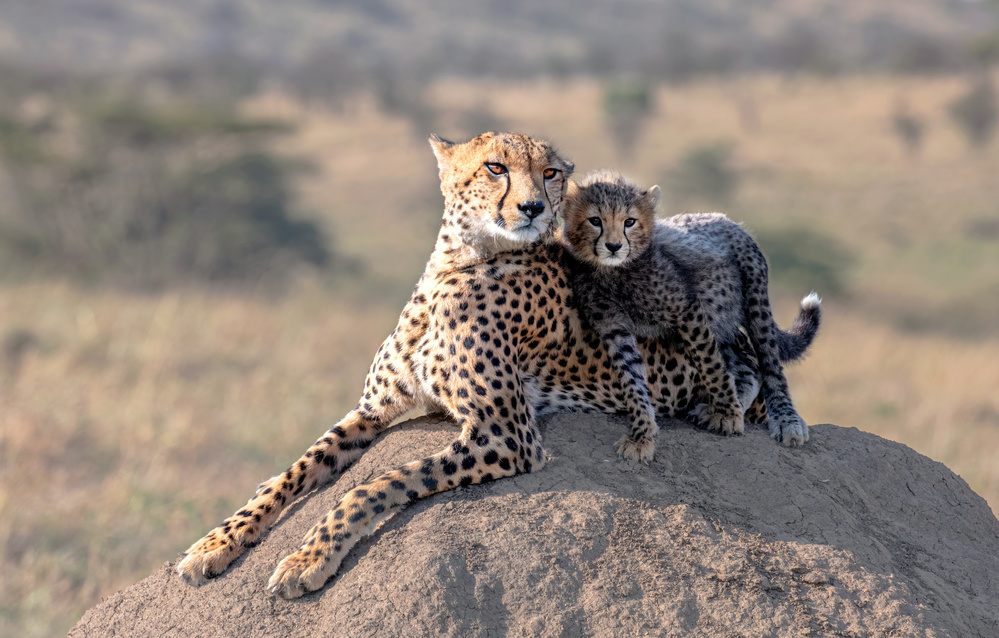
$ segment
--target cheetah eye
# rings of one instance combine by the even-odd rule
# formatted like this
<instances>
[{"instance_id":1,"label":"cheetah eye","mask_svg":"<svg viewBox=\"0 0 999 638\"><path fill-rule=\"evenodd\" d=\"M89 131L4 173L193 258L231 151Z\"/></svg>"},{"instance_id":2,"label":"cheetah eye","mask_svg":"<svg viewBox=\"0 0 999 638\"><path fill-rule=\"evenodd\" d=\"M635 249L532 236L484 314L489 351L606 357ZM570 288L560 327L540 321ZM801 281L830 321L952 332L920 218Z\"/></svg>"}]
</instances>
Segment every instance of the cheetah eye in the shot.
<instances>
[{"instance_id":1,"label":"cheetah eye","mask_svg":"<svg viewBox=\"0 0 999 638\"><path fill-rule=\"evenodd\" d=\"M549 180L554 179L557 175L559 171L553 168L548 168L543 171L543 175L544 179Z\"/></svg>"},{"instance_id":2,"label":"cheetah eye","mask_svg":"<svg viewBox=\"0 0 999 638\"><path fill-rule=\"evenodd\" d=\"M588 220L590 224L596 227L601 227L602 223L602 220L598 217L595 216L588 219Z\"/></svg>"},{"instance_id":3,"label":"cheetah eye","mask_svg":"<svg viewBox=\"0 0 999 638\"><path fill-rule=\"evenodd\" d=\"M486 168L494 175L502 175L508 172L507 168L503 165L498 163L485 163Z\"/></svg>"},{"instance_id":4,"label":"cheetah eye","mask_svg":"<svg viewBox=\"0 0 999 638\"><path fill-rule=\"evenodd\" d=\"M633 227L637 220L634 218L629 218L624 221L624 226L627 227Z\"/></svg>"}]
</instances>

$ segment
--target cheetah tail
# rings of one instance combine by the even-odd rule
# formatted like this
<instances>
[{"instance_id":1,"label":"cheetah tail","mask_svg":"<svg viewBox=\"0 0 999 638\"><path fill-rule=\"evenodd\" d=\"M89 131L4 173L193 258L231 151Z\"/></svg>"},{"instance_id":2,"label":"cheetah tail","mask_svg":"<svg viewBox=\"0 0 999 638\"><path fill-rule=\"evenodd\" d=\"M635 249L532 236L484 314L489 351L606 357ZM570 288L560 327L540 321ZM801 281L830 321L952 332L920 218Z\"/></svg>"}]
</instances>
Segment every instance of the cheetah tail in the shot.
<instances>
[{"instance_id":1,"label":"cheetah tail","mask_svg":"<svg viewBox=\"0 0 999 638\"><path fill-rule=\"evenodd\" d=\"M778 330L778 336L779 356L782 363L787 363L796 361L802 357L810 346L819 329L821 318L821 299L815 292L811 292L801 300L800 310L790 329L786 331Z\"/></svg>"}]
</instances>

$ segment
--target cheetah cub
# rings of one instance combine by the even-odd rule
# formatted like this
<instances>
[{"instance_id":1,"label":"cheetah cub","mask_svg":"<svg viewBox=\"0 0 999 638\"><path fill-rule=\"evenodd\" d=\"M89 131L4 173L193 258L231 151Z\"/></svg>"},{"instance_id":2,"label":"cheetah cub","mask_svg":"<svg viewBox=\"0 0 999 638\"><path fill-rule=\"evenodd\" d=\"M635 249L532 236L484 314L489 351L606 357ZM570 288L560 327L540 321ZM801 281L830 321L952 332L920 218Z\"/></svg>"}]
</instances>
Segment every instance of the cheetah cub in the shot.
<instances>
[{"instance_id":1,"label":"cheetah cub","mask_svg":"<svg viewBox=\"0 0 999 638\"><path fill-rule=\"evenodd\" d=\"M768 291L768 264L752 236L739 224L718 213L686 213L660 220L656 225L655 242L693 275L697 294L709 316L714 334L720 345L735 342L741 328L745 331L756 353L760 371L761 395L765 403L771 437L787 446L801 445L809 439L808 427L792 404L782 364L800 359L817 332L821 318L821 299L814 291L802 298L798 315L789 331L783 332L774 321Z\"/></svg>"},{"instance_id":2,"label":"cheetah cub","mask_svg":"<svg viewBox=\"0 0 999 638\"><path fill-rule=\"evenodd\" d=\"M647 463L653 456L655 444L653 438L658 429L647 383L645 367L636 342L638 337L657 337L672 330L678 335L707 392L707 404L699 407L697 417L710 430L730 434L743 432L743 412L732 375L727 371L708 317L698 297L691 272L655 241L655 210L661 196L659 187L642 190L615 174L600 172L589 175L577 186L569 184L563 239L572 257L571 284L582 317L602 338L622 383L631 427L630 434L618 441L618 453Z\"/></svg>"},{"instance_id":3,"label":"cheetah cub","mask_svg":"<svg viewBox=\"0 0 999 638\"><path fill-rule=\"evenodd\" d=\"M801 311L790 332L783 332L774 324L768 304L766 263L751 237L738 225L721 215L682 215L657 223L654 214L661 195L658 186L644 191L615 173L603 171L589 175L578 185L570 183L562 239L573 258L571 284L583 317L600 334L611 354L625 393L632 430L618 444L621 455L647 462L654 452L655 414L649 398L644 366L636 353L636 338L672 332L681 337L707 393L707 403L697 406L692 414L708 429L728 434L743 432L744 405L739 404L734 382L719 353L719 344L732 344L744 324L760 360L763 396L769 411L771 434L789 446L807 441L807 428L791 406L780 362L799 358L815 336L820 321L819 298L813 294L803 299Z\"/></svg>"}]
</instances>

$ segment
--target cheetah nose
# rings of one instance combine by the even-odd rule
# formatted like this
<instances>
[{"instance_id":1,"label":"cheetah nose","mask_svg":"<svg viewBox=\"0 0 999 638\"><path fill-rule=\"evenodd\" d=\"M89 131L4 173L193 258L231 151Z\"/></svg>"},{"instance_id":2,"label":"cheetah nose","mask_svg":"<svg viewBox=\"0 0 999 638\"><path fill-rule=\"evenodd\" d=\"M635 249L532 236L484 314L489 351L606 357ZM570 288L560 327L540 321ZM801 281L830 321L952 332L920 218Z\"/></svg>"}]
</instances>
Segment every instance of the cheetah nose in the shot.
<instances>
[{"instance_id":1,"label":"cheetah nose","mask_svg":"<svg viewBox=\"0 0 999 638\"><path fill-rule=\"evenodd\" d=\"M605 243L605 247L613 254L617 252L623 245L620 243L613 243L607 242L609 243Z\"/></svg>"},{"instance_id":2,"label":"cheetah nose","mask_svg":"<svg viewBox=\"0 0 999 638\"><path fill-rule=\"evenodd\" d=\"M530 219L534 219L543 213L545 207L544 202L535 200L537 201L529 201L517 205L517 208L522 212Z\"/></svg>"}]
</instances>

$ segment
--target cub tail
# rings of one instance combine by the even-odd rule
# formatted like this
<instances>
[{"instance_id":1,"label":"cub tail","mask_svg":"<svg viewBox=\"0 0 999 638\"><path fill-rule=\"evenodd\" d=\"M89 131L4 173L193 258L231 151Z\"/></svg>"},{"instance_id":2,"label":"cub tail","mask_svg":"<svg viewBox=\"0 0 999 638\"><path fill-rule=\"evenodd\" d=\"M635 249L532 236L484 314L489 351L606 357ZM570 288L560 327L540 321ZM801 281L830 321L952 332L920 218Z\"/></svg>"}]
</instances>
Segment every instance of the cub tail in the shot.
<instances>
[{"instance_id":1,"label":"cub tail","mask_svg":"<svg viewBox=\"0 0 999 638\"><path fill-rule=\"evenodd\" d=\"M821 320L821 299L815 292L811 292L801 300L800 309L798 314L788 331L778 330L778 341L779 357L782 363L787 363L796 361L802 357L810 346L818 331Z\"/></svg>"}]
</instances>

